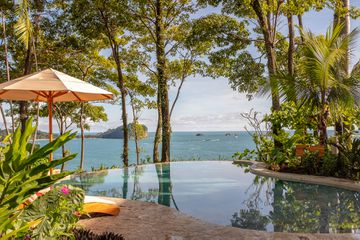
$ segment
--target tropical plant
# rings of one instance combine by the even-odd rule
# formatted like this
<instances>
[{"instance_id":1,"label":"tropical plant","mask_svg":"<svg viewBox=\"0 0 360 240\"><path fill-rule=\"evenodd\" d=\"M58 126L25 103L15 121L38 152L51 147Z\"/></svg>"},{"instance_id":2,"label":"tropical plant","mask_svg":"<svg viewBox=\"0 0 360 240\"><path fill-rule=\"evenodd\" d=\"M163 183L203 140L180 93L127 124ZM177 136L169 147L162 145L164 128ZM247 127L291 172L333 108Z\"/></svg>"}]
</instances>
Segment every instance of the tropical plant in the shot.
<instances>
[{"instance_id":1,"label":"tropical plant","mask_svg":"<svg viewBox=\"0 0 360 240\"><path fill-rule=\"evenodd\" d=\"M103 239L120 240L124 240L124 237L120 234L113 233L111 232L107 232L99 234L97 234L89 230L78 228L73 230L74 235L77 240L96 240Z\"/></svg>"},{"instance_id":2,"label":"tropical plant","mask_svg":"<svg viewBox=\"0 0 360 240\"><path fill-rule=\"evenodd\" d=\"M73 235L72 231L75 227L77 222L82 214L82 207L84 199L84 191L81 189L65 185L61 185L54 188L43 196L39 197L23 210L25 211L20 215L20 219L26 222L30 222L40 218L41 220L33 230L28 231L27 236L29 236L33 239L47 239L51 238L56 239L67 239Z\"/></svg>"},{"instance_id":3,"label":"tropical plant","mask_svg":"<svg viewBox=\"0 0 360 240\"><path fill-rule=\"evenodd\" d=\"M22 204L36 192L49 187L59 180L73 172L63 172L59 174L48 175L50 170L74 158L75 154L49 162L48 155L56 150L63 144L74 138L76 134L68 132L61 136L55 140L36 150L33 154L29 154L31 147L28 143L36 128L32 126L32 117L25 123L25 128L23 133L21 133L21 128L17 128L12 137L12 143L1 148L0 169L0 233L3 239L26 232L29 225L37 223L42 220L38 218L35 222L29 223L19 220L18 217L24 210L18 207Z\"/></svg>"},{"instance_id":4,"label":"tropical plant","mask_svg":"<svg viewBox=\"0 0 360 240\"><path fill-rule=\"evenodd\" d=\"M341 26L329 27L325 36L316 36L310 32L302 30L302 35L305 41L302 51L302 56L301 63L299 67L299 77L295 79L295 90L291 90L294 94L293 99L296 98L313 109L317 113L321 144L326 144L328 141L327 131L328 123L331 119L336 120L339 109L353 106L356 95L354 91L359 86L360 78L354 77L338 76L338 68L345 59L349 50L354 44L358 32L357 28L348 35L341 35Z\"/></svg>"},{"instance_id":5,"label":"tropical plant","mask_svg":"<svg viewBox=\"0 0 360 240\"><path fill-rule=\"evenodd\" d=\"M341 144L338 146L339 152L337 167L339 174L339 175L353 179L360 179L360 139L354 139L351 145L352 146L350 146L346 144Z\"/></svg>"},{"instance_id":6,"label":"tropical plant","mask_svg":"<svg viewBox=\"0 0 360 240\"><path fill-rule=\"evenodd\" d=\"M113 72L116 74L115 83L118 87L120 92L122 117L122 126L128 126L126 96L127 98L126 81L127 75L131 74L132 68L131 60L137 56L130 56L129 52L131 52L129 45L131 39L128 35L128 28L132 23L132 15L130 15L126 8L126 1L113 0L109 1L103 0L96 0L92 1L80 0L76 0L65 6L70 9L63 9L70 12L72 22L77 29L79 34L90 38L99 40L106 44L106 48L111 49L111 60L113 68ZM124 139L123 144L123 151L122 155L124 166L128 166L128 128L123 128ZM81 11L86 7L87 11Z\"/></svg>"}]
</instances>

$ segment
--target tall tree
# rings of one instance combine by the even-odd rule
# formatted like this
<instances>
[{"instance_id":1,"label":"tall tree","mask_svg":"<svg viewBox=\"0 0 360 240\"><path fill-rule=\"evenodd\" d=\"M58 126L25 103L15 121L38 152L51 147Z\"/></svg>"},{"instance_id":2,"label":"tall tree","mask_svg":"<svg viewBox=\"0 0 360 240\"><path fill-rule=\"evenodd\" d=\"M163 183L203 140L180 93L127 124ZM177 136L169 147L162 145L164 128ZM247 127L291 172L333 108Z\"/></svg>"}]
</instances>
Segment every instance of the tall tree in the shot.
<instances>
[{"instance_id":1,"label":"tall tree","mask_svg":"<svg viewBox=\"0 0 360 240\"><path fill-rule=\"evenodd\" d=\"M336 25L340 25L342 26L341 33L343 36L350 34L350 0L333 0L334 16L334 27L338 26ZM349 74L349 56L345 59L344 68L346 73Z\"/></svg>"},{"instance_id":2,"label":"tall tree","mask_svg":"<svg viewBox=\"0 0 360 240\"><path fill-rule=\"evenodd\" d=\"M56 2L49 4L43 19L41 28L44 32L37 48L39 65L45 68L52 67L85 81L113 92L116 96L118 94L113 85L117 76L113 73L114 67L113 61L109 60L106 56L101 55L99 52L107 47L106 43L101 39L95 38L89 38L80 34L72 22L70 13L67 8L64 9L58 6ZM81 157L80 166L83 167L85 158L84 141L84 132L89 126L87 122L92 122L105 121L107 117L102 107L87 104L71 103L57 103L55 106L55 119L57 120L59 127L61 133L70 127L73 122L81 131ZM66 153L64 145L62 154Z\"/></svg>"},{"instance_id":3,"label":"tall tree","mask_svg":"<svg viewBox=\"0 0 360 240\"><path fill-rule=\"evenodd\" d=\"M40 20L40 14L44 9L44 5L45 3L41 0L32 0L34 1L26 0L21 0L16 9L16 14L18 18L15 27L15 33L24 45L25 51L25 55L23 71L23 75L27 75L31 73L32 69L33 61L33 56L35 48L35 42L38 36L36 35L39 33L38 24ZM21 128L23 132L25 124L28 117L28 103L25 101L20 101L19 105L19 109ZM34 14L31 13L34 12Z\"/></svg>"},{"instance_id":4,"label":"tall tree","mask_svg":"<svg viewBox=\"0 0 360 240\"><path fill-rule=\"evenodd\" d=\"M164 19L165 15L164 10L164 0L155 0L155 40L156 52L157 68L158 84L158 90L160 98L161 113L162 121L162 149L161 162L170 162L170 138L171 134L169 101L168 93L168 89L166 73L165 44L165 26Z\"/></svg>"},{"instance_id":5,"label":"tall tree","mask_svg":"<svg viewBox=\"0 0 360 240\"><path fill-rule=\"evenodd\" d=\"M183 0L179 1L173 0L168 1L160 0L154 0L146 1L134 0L128 2L128 8L135 18L135 23L133 31L136 39L141 45L143 52L149 56L150 61L142 64L145 70L151 73L151 79L155 79L157 86L158 120L157 130L155 135L153 157L154 162L158 162L158 143L161 136L161 162L170 162L171 123L170 125L170 108L168 92L170 79L168 66L170 57L175 55L180 42L179 40L180 26L184 23L189 22L189 15L195 12L197 9L194 3L189 0Z\"/></svg>"},{"instance_id":6,"label":"tall tree","mask_svg":"<svg viewBox=\"0 0 360 240\"><path fill-rule=\"evenodd\" d=\"M139 119L142 111L146 108L150 109L152 108L156 108L157 103L151 100L156 94L156 90L146 83L141 81L137 77L128 82L128 90L130 98L130 104L132 109L133 121L130 125L132 130L132 137L134 138L136 151L136 156L137 164L140 164L140 140L146 137L143 125L140 124Z\"/></svg>"},{"instance_id":7,"label":"tall tree","mask_svg":"<svg viewBox=\"0 0 360 240\"><path fill-rule=\"evenodd\" d=\"M111 51L111 56L114 63L117 76L117 85L121 94L121 101L122 121L124 136L122 157L124 166L128 166L129 162L128 153L128 147L129 135L127 125L128 125L126 103L126 79L124 67L127 64L122 59L126 51L126 46L130 40L126 33L127 28L131 22L129 20L130 16L127 12L125 7L125 1L111 0L73 0L71 6L72 20L80 33L87 37L100 39L106 42ZM85 11L82 9L88 9Z\"/></svg>"},{"instance_id":8,"label":"tall tree","mask_svg":"<svg viewBox=\"0 0 360 240\"><path fill-rule=\"evenodd\" d=\"M279 81L277 75L281 67L279 64L282 52L283 51L276 51L281 48L277 45L283 44L281 35L278 31L278 26L283 15L287 18L289 27L289 37L291 43L288 49L288 70L293 73L294 67L293 61L289 58L294 54L294 36L292 15L300 15L307 10L313 5L322 3L324 1L304 1L300 0L296 1L272 0L251 0L247 1L225 0L199 0L200 4L209 4L215 6L221 6L223 14L233 15L237 17L241 20L250 20L254 25L253 33L257 34L259 36L254 40L255 46L258 48L260 55L260 61L263 54L266 58L267 72L267 80L270 88L270 92L272 103L272 111L277 112L280 108ZM279 134L281 127L277 122L272 125L272 131L275 136ZM241 86L243 78L239 78L232 82ZM274 138L275 147L281 147L281 144ZM253 62L256 58L249 55L248 60ZM293 10L297 8L300 9L296 12Z\"/></svg>"},{"instance_id":9,"label":"tall tree","mask_svg":"<svg viewBox=\"0 0 360 240\"><path fill-rule=\"evenodd\" d=\"M257 22L257 26L261 34L264 45L265 53L267 60L268 81L269 81L271 88L272 111L278 111L280 108L280 101L278 83L276 79L277 65L276 44L278 40L277 37L277 29L279 20L284 2L283 0L274 0L270 1L260 0L253 0L245 2L246 3L233 0L215 1L210 0L209 3L217 6L221 3L223 12L229 14L233 14L238 17L243 18L249 18L253 19ZM274 124L272 130L275 135L277 135L280 129L280 125ZM275 145L280 146L279 142L275 141Z\"/></svg>"},{"instance_id":10,"label":"tall tree","mask_svg":"<svg viewBox=\"0 0 360 240\"><path fill-rule=\"evenodd\" d=\"M85 154L84 150L85 148L84 144L85 136L85 130L90 130L90 127L89 122L93 122L94 123L102 121L106 121L108 120L107 115L103 106L98 106L87 103L82 102L78 105L80 105L78 113L72 121L77 122L77 126L80 127L81 131L81 156L79 168L81 170L85 169L84 168L84 164ZM78 119L77 121L75 120Z\"/></svg>"},{"instance_id":11,"label":"tall tree","mask_svg":"<svg viewBox=\"0 0 360 240\"><path fill-rule=\"evenodd\" d=\"M6 80L9 81L10 81L10 70L9 61L8 48L7 29L6 25L7 23L7 19L6 15L8 8L12 8L14 6L10 5L3 5L2 7L1 5L2 25L3 36L4 54L6 56L4 56L6 72ZM14 132L14 128L15 128L14 124L13 105L11 100L9 103L10 107L10 111L12 132ZM9 133L9 131L7 126L5 116L4 118L3 109L1 105L1 111L3 116L5 128L6 128L7 133Z\"/></svg>"},{"instance_id":12,"label":"tall tree","mask_svg":"<svg viewBox=\"0 0 360 240\"><path fill-rule=\"evenodd\" d=\"M301 71L295 85L297 96L302 101L308 103L314 110L318 112L318 118L320 134L320 144L326 144L328 139L327 132L328 123L330 115L336 122L338 119L338 111L343 107L348 107L353 105L357 94L356 90L359 85L359 77L355 76L339 78L337 69L347 56L348 47L352 47L358 33L357 29L347 36L341 35L341 26L334 27L334 29L330 26L325 36L315 36L311 33L303 31L303 35L305 40L304 44L303 55L300 68Z\"/></svg>"},{"instance_id":13,"label":"tall tree","mask_svg":"<svg viewBox=\"0 0 360 240\"><path fill-rule=\"evenodd\" d=\"M350 5L350 0L330 0L330 8L333 8L334 14L334 20L333 27L341 26L341 35L346 36L350 34L350 17L357 18L357 15L351 14L355 10ZM338 138L341 138L345 133L349 134L351 131L351 126L348 124L346 124L346 118L348 118L346 109L343 109L343 114L342 115L335 124L335 130ZM339 72L337 73L338 77L342 77L349 78L351 73L350 68L350 49L348 48L344 61L340 64L341 68L337 68ZM351 138L348 138L348 144L351 144Z\"/></svg>"}]
</instances>

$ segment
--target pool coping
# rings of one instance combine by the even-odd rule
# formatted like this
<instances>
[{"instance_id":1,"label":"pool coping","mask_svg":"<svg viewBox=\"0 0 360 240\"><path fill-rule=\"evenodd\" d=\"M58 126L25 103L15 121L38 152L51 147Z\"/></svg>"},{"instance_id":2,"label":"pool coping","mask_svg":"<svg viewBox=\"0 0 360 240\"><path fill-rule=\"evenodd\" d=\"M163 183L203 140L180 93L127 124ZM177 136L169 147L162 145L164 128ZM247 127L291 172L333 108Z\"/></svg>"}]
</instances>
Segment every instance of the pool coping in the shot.
<instances>
[{"instance_id":1,"label":"pool coping","mask_svg":"<svg viewBox=\"0 0 360 240\"><path fill-rule=\"evenodd\" d=\"M360 192L360 181L355 181L347 179L331 177L310 175L291 173L278 172L270 170L267 164L251 160L234 160L232 164L245 164L250 165L250 172L260 176L277 178L281 180L299 182L313 184L323 185L328 186L345 189Z\"/></svg>"}]
</instances>

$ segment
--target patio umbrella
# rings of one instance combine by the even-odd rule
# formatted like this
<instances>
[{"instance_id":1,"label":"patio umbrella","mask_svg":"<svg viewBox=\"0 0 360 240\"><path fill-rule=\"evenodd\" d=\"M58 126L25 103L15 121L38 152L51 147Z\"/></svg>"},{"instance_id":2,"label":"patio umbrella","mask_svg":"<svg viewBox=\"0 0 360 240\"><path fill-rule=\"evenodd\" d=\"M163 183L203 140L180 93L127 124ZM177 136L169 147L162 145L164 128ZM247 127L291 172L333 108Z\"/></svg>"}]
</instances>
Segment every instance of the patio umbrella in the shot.
<instances>
[{"instance_id":1,"label":"patio umbrella","mask_svg":"<svg viewBox=\"0 0 360 240\"><path fill-rule=\"evenodd\" d=\"M60 72L50 68L48 69L31 74L0 84L0 99L8 100L25 101L48 102L49 122L49 141L52 142L52 106L54 102L70 102L75 101L82 102L98 100L108 100L113 98L113 94L109 92L61 72ZM49 158L52 162L52 153Z\"/></svg>"}]
</instances>

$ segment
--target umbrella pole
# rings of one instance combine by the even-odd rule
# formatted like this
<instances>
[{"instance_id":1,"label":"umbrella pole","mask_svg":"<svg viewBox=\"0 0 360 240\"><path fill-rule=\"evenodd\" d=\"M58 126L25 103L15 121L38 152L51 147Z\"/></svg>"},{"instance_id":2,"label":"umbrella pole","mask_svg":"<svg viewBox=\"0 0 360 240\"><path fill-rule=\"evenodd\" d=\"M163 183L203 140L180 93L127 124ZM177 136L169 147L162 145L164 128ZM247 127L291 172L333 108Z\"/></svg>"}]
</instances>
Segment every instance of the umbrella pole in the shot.
<instances>
[{"instance_id":1,"label":"umbrella pole","mask_svg":"<svg viewBox=\"0 0 360 240\"><path fill-rule=\"evenodd\" d=\"M52 111L53 99L50 97L48 100L48 104L49 120L49 142L52 142L53 141L52 128ZM49 158L50 163L53 159L53 153L50 153ZM52 167L50 170L50 175L52 175L53 171Z\"/></svg>"}]
</instances>

